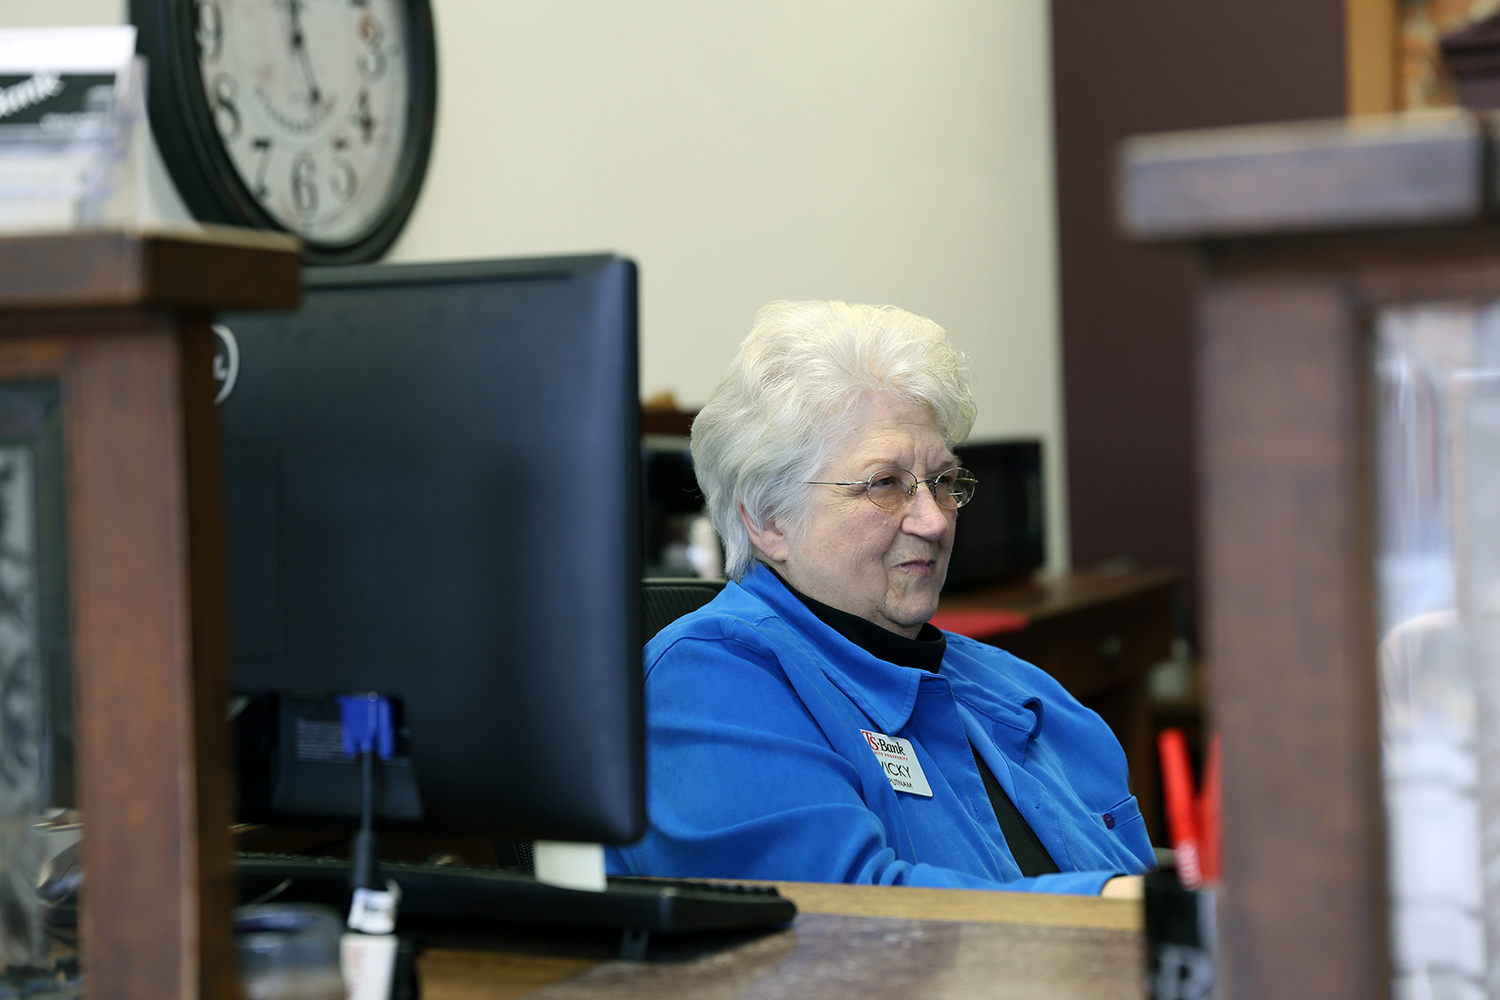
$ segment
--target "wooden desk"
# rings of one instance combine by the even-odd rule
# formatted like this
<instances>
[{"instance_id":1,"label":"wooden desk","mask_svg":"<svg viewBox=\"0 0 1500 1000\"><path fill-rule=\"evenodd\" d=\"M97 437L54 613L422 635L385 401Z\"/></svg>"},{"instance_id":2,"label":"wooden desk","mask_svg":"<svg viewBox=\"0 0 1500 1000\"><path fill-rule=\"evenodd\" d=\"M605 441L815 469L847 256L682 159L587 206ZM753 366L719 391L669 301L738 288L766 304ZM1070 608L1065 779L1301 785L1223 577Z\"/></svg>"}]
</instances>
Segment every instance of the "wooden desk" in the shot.
<instances>
[{"instance_id":1,"label":"wooden desk","mask_svg":"<svg viewBox=\"0 0 1500 1000\"><path fill-rule=\"evenodd\" d=\"M1140 904L1088 897L894 887L777 883L780 891L797 902L801 912L790 928L765 933L666 943L645 963L610 958L618 939L606 936L525 934L435 941L419 959L424 1000L538 1000L794 998L833 1000L897 997L939 1000L1001 995L1010 998L1135 998L1144 996L1144 958Z\"/></svg>"},{"instance_id":2,"label":"wooden desk","mask_svg":"<svg viewBox=\"0 0 1500 1000\"><path fill-rule=\"evenodd\" d=\"M1178 573L1167 571L1074 571L943 597L939 611L1006 610L1023 615L1026 623L1020 629L973 635L1038 666L1057 678L1081 702L1098 712L1120 740L1129 762L1132 790L1137 797L1153 843L1166 843L1158 802L1158 784L1148 680L1150 668L1170 655L1174 628L1174 603L1180 582Z\"/></svg>"}]
</instances>

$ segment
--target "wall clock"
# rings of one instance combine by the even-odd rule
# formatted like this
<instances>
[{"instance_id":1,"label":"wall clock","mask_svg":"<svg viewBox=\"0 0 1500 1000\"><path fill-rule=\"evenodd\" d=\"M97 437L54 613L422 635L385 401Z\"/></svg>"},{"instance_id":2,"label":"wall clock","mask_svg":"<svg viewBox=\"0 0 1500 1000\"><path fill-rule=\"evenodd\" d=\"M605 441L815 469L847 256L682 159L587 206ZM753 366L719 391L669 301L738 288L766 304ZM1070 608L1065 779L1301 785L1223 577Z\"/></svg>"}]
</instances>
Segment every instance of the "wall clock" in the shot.
<instances>
[{"instance_id":1,"label":"wall clock","mask_svg":"<svg viewBox=\"0 0 1500 1000\"><path fill-rule=\"evenodd\" d=\"M202 221L287 231L302 237L309 263L351 263L375 260L391 245L409 216L425 174L434 128L436 101L436 48L429 0L129 0L129 15L138 32L137 49L149 59L148 107L154 135L168 169L187 207Z\"/></svg>"}]
</instances>

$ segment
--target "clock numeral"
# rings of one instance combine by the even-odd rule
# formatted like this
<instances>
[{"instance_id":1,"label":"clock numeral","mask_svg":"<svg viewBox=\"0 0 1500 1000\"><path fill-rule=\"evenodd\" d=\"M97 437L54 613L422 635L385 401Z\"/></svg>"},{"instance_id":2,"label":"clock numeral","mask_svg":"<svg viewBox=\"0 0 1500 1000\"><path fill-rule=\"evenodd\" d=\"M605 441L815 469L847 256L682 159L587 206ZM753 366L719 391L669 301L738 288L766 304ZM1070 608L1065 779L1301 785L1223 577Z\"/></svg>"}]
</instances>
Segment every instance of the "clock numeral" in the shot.
<instances>
[{"instance_id":1,"label":"clock numeral","mask_svg":"<svg viewBox=\"0 0 1500 1000\"><path fill-rule=\"evenodd\" d=\"M357 125L364 142L368 145L373 141L376 121L372 114L368 90L361 89L355 103L350 116L350 121Z\"/></svg>"},{"instance_id":2,"label":"clock numeral","mask_svg":"<svg viewBox=\"0 0 1500 1000\"><path fill-rule=\"evenodd\" d=\"M382 46L385 40L385 34L380 22L367 14L360 18L359 30L360 36L368 47L368 51L362 54L356 62L357 68L366 79L377 80L385 73L388 60Z\"/></svg>"},{"instance_id":3,"label":"clock numeral","mask_svg":"<svg viewBox=\"0 0 1500 1000\"><path fill-rule=\"evenodd\" d=\"M205 62L215 62L222 53L223 37L223 17L218 4L212 0L200 0L196 5L196 37L200 51L200 58Z\"/></svg>"},{"instance_id":4,"label":"clock numeral","mask_svg":"<svg viewBox=\"0 0 1500 1000\"><path fill-rule=\"evenodd\" d=\"M342 200L347 201L353 197L357 189L357 178L354 166L349 160L339 159L334 162L334 171L329 180L329 186L334 195Z\"/></svg>"},{"instance_id":5,"label":"clock numeral","mask_svg":"<svg viewBox=\"0 0 1500 1000\"><path fill-rule=\"evenodd\" d=\"M299 153L293 161L291 178L293 202L298 211L304 215L312 215L318 208L317 171L316 164L312 156L306 153Z\"/></svg>"},{"instance_id":6,"label":"clock numeral","mask_svg":"<svg viewBox=\"0 0 1500 1000\"><path fill-rule=\"evenodd\" d=\"M215 76L210 92L211 110L221 136L226 140L232 140L238 136L241 128L241 117L236 105L238 90L236 81L226 74L221 73Z\"/></svg>"},{"instance_id":7,"label":"clock numeral","mask_svg":"<svg viewBox=\"0 0 1500 1000\"><path fill-rule=\"evenodd\" d=\"M269 193L268 174L273 144L271 138L257 137L250 141L251 148L258 154L256 166L256 183L255 196L259 199L265 199Z\"/></svg>"}]
</instances>

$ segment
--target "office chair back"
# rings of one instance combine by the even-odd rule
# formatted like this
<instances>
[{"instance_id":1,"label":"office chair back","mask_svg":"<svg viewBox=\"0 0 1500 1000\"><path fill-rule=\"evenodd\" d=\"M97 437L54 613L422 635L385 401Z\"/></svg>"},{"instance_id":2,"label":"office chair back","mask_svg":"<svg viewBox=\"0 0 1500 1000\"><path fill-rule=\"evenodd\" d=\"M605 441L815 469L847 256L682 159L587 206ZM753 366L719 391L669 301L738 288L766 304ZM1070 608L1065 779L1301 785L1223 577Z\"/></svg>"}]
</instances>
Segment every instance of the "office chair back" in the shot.
<instances>
[{"instance_id":1,"label":"office chair back","mask_svg":"<svg viewBox=\"0 0 1500 1000\"><path fill-rule=\"evenodd\" d=\"M726 581L695 578L647 578L642 581L643 642L649 641L666 625L706 604L723 589Z\"/></svg>"}]
</instances>

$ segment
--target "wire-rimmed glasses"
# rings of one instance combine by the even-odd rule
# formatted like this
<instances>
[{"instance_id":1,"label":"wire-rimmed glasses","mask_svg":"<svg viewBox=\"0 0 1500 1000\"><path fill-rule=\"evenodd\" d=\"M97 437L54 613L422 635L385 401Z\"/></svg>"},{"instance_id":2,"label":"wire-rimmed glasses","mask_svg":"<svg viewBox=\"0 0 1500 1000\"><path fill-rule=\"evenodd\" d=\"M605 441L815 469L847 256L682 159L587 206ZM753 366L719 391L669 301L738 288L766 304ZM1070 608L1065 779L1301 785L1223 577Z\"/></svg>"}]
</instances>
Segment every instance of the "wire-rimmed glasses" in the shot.
<instances>
[{"instance_id":1,"label":"wire-rimmed glasses","mask_svg":"<svg viewBox=\"0 0 1500 1000\"><path fill-rule=\"evenodd\" d=\"M912 472L902 469L888 469L876 473L866 480L850 482L809 482L807 485L862 486L871 502L883 509L894 511L901 510L912 504L919 486L927 485L938 506L948 510L954 510L967 504L973 497L978 481L971 472L962 468L951 468L926 479L918 479Z\"/></svg>"}]
</instances>

